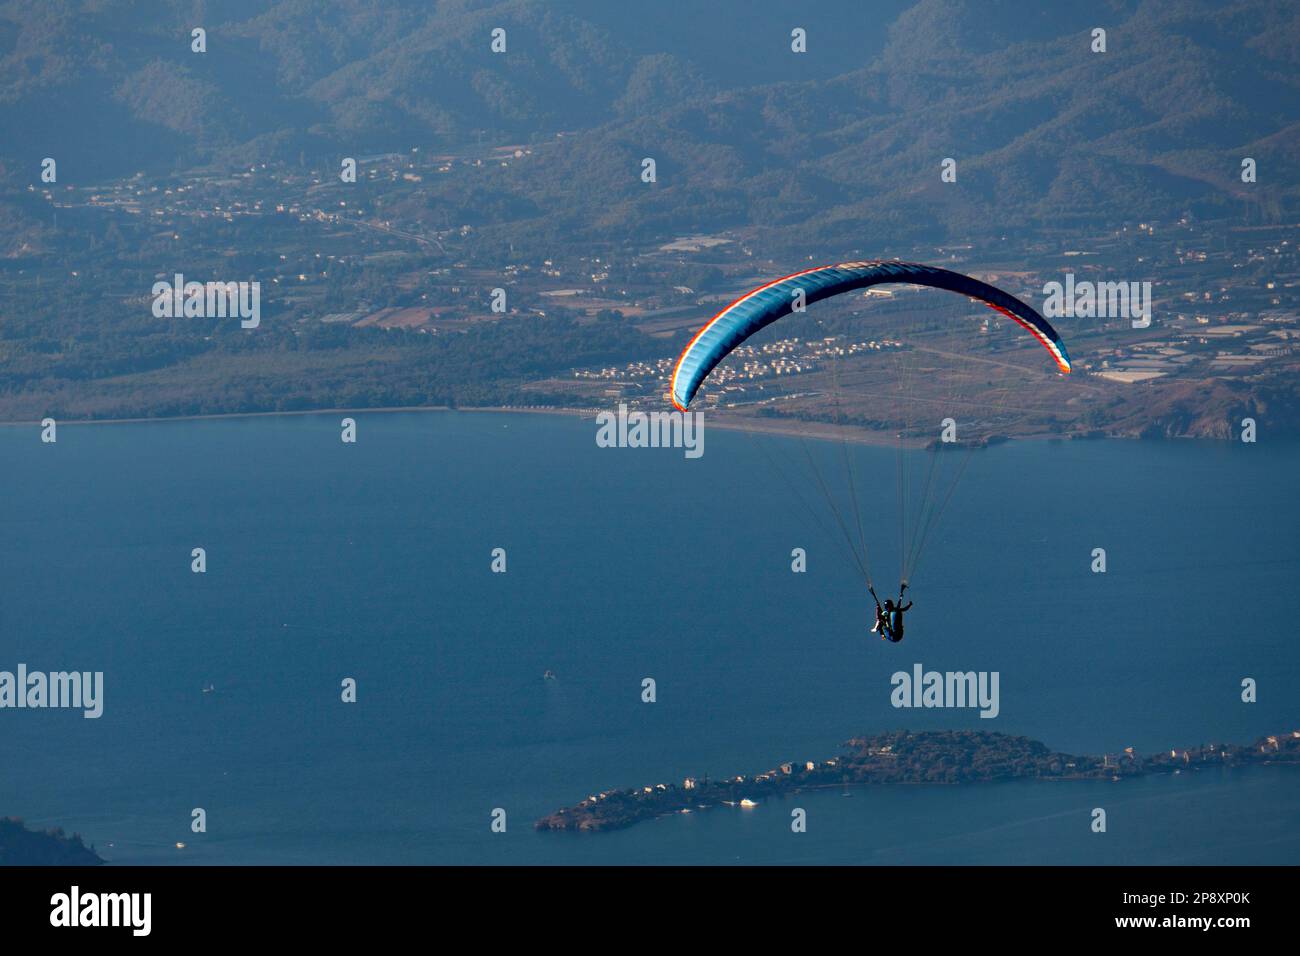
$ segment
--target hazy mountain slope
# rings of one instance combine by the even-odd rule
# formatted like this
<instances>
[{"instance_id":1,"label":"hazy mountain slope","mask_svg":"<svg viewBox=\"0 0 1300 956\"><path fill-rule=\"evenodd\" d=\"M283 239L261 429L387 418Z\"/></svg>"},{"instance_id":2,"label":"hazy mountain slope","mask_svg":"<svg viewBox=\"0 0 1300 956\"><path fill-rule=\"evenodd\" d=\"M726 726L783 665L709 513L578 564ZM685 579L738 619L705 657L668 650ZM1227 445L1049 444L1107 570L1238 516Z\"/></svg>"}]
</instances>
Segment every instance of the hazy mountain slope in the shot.
<instances>
[{"instance_id":1,"label":"hazy mountain slope","mask_svg":"<svg viewBox=\"0 0 1300 956\"><path fill-rule=\"evenodd\" d=\"M43 155L60 159L60 182L89 182L104 174L213 162L239 166L256 160L314 161L381 151L525 141L538 147L528 163L430 185L398 212L442 226L455 219L520 228L529 219L600 237L769 223L783 226L791 242L860 244L865 232L899 236L1166 217L1187 210L1275 221L1297 210L1300 82L1296 68L1300 7L1275 0L1106 4L1099 7L939 0L866 6L837 0L815 5L661 4L647 11L597 1L411 2L268 0L215 4L19 0L0 7L0 167L11 186L31 183ZM1259 161L1260 182L1246 188L1237 175L1246 154ZM208 54L189 52L189 29L199 21L208 31ZM658 161L658 183L641 184L639 163L649 155ZM809 53L789 52L791 27L808 30ZM507 29L508 54L489 52L490 30ZM1108 30L1108 53L1089 51L1093 26ZM957 159L958 183L940 183L939 162Z\"/></svg>"},{"instance_id":2,"label":"hazy mountain slope","mask_svg":"<svg viewBox=\"0 0 1300 956\"><path fill-rule=\"evenodd\" d=\"M607 126L553 148L558 155L528 168L544 183L533 191L557 196L556 208L572 208L582 195L598 195L608 226L623 229L656 217L662 204L676 205L687 227L708 228L774 219L797 229L802 216L818 218L809 240L843 221L846 241L865 226L910 233L1032 225L1067 226L1082 219L1168 218L1185 210L1214 215L1248 204L1245 215L1274 218L1297 206L1295 117L1300 115L1300 91L1288 48L1270 42L1274 27L1294 31L1300 10L1269 3L1147 5L1108 25L1108 53L1092 54L1080 18L1063 17L1054 37L1039 22L1012 43L1014 21L990 15L991 5L927 0L899 19L879 60L832 80L726 91ZM648 197L635 178L618 175L639 154L660 159L660 196ZM1260 182L1247 188L1239 179L1240 160L1248 154L1260 163ZM941 183L938 164L946 156L958 160L958 183Z\"/></svg>"}]
</instances>

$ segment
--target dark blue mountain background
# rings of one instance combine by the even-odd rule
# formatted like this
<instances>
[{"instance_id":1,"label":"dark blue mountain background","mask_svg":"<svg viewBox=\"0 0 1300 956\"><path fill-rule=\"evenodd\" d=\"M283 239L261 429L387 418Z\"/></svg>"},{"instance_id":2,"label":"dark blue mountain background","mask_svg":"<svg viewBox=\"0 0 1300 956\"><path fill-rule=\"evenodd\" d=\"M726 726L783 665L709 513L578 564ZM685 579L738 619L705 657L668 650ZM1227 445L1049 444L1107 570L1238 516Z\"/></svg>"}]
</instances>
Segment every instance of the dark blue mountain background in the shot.
<instances>
[{"instance_id":1,"label":"dark blue mountain background","mask_svg":"<svg viewBox=\"0 0 1300 956\"><path fill-rule=\"evenodd\" d=\"M234 0L15 0L0 7L0 421L411 405L561 404L589 400L570 391L575 368L662 360L678 351L695 319L754 279L798 262L882 255L937 256L1015 272L1022 293L1032 273L1116 269L1156 278L1162 321L1193 299L1227 321L1293 307L1292 227L1300 217L1300 5L1280 0L1060 3L957 0L710 1L506 0ZM1263 378L1224 380L1218 371L1097 398L1075 423L1122 434L1222 434L1232 416L1296 406L1290 361L1275 361ZM256 279L267 294L256 335L221 319L158 319L149 306L154 282L177 274ZM1114 341L1080 342L1079 361L1106 362ZM496 286L511 288L509 314L491 314L485 296ZM710 232L720 244L681 252L670 240ZM359 181L344 185L338 174L344 156L361 161ZM1265 331L1258 347L1282 360L1290 348ZM40 182L43 158L58 160L58 184ZM1258 162L1258 182L1241 182L1242 158ZM957 161L957 184L940 181L943 159ZM191 30L206 29L207 52L191 52ZM791 52L793 29L806 30L808 53ZM493 29L506 30L507 53L491 52ZM1092 29L1106 30L1107 52L1092 53ZM656 160L656 182L640 180L644 158ZM1184 237L1205 257L1184 262ZM1140 222L1174 229L1137 236Z\"/></svg>"},{"instance_id":2,"label":"dark blue mountain background","mask_svg":"<svg viewBox=\"0 0 1300 956\"><path fill-rule=\"evenodd\" d=\"M43 155L59 157L61 181L87 182L124 173L270 161L304 163L387 150L452 149L474 143L532 143L542 161L512 166L467 188L455 177L421 191L403 215L453 218L458 201L484 225L535 219L600 238L768 223L786 226L791 243L837 241L873 227L897 236L941 235L1033 224L1056 227L1190 211L1205 216L1241 208L1266 223L1292 215L1299 191L1300 7L1283 1L1063 4L923 0L919 3L665 3L632 6L599 2L397 2L76 3L43 1L10 3L0 13L0 160L9 186L31 183ZM1261 182L1248 195L1237 177L1243 155L1258 160ZM658 188L645 191L634 174L645 155L658 161ZM948 155L958 160L960 190L943 190L937 166ZM208 53L190 53L189 30L199 24L208 31ZM807 29L809 53L790 53L790 29ZM1091 54L1089 30L1107 29L1108 53ZM489 52L490 31L507 30L508 54Z\"/></svg>"}]
</instances>

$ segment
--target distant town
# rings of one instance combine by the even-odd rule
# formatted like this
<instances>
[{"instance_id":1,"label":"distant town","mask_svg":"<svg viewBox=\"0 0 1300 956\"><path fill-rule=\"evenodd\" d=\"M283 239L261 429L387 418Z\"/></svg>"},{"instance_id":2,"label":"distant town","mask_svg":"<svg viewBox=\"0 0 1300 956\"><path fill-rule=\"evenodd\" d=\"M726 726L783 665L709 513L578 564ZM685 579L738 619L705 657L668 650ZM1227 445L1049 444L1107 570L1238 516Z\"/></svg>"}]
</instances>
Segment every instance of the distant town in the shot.
<instances>
[{"instance_id":1,"label":"distant town","mask_svg":"<svg viewBox=\"0 0 1300 956\"><path fill-rule=\"evenodd\" d=\"M1169 222L1135 222L1082 240L1077 232L1004 236L995 244L969 242L847 249L795 259L772 233L743 230L592 250L557 233L544 256L518 251L500 224L489 230L430 211L421 191L445 177L468 179L532 162L533 147L506 143L432 154L421 151L356 156L356 183L342 182L340 170L260 164L238 171L203 169L86 185L30 185L27 190L47 206L52 227L11 254L0 279L16 297L47 288L86 289L118 316L148 316L149 284L183 267L187 277L261 281L264 313L280 333L320 338L310 330L348 330L342 346L362 353L377 349L409 341L411 336L446 339L498 324L562 317L602 344L591 350L614 354L620 349L602 323L622 328L623 359L557 368L552 361L521 361L513 373L483 354L473 390L450 381L443 390L364 388L355 396L247 399L237 404L200 394L163 411L122 397L119 377L112 401L94 397L95 381L78 378L77 390L92 396L61 411L74 417L249 410L338 405L445 404L596 410L617 401L661 407L679 347L718 310L747 289L820 259L882 257L921 261L975 274L1042 308L1044 286L1069 274L1086 280L1152 283L1151 326L1136 329L1126 316L1056 319L1078 371L1064 382L1001 315L911 286L875 287L784 321L728 357L701 390L700 405L741 423L754 418L825 421L837 416L865 431L899 431L902 415L884 413L878 399L856 400L854 394L881 394L905 367L934 366L944 374L923 376L915 402L969 407L971 421L983 435L1116 435L1229 437L1241 413L1295 407L1300 329L1296 227L1199 222L1189 214ZM167 347L165 356L112 363L115 375L143 373L142 388L211 337ZM50 256L44 245L76 232L98 234L137 250L120 262L93 243L74 255ZM31 381L50 384L60 370L56 352L32 352ZM50 403L30 394L5 401L0 419L42 413ZM190 394L199 386L169 383L167 390ZM148 326L133 317L135 334L146 335ZM1036 402L1012 401L1033 390Z\"/></svg>"},{"instance_id":2,"label":"distant town","mask_svg":"<svg viewBox=\"0 0 1300 956\"><path fill-rule=\"evenodd\" d=\"M719 807L752 808L770 797L807 790L878 784L964 784L1016 779L1068 780L1107 779L1116 781L1154 773L1181 773L1241 766L1282 764L1300 767L1300 731L1269 735L1248 745L1214 744L1174 749L1147 756L1136 755L1131 747L1112 754L1077 756L1054 752L1038 741L999 733L968 731L891 732L850 739L841 755L824 760L790 760L762 773L721 778L687 777L680 783L659 783L638 788L603 790L535 822L538 830L600 831L622 828L664 815L692 813Z\"/></svg>"}]
</instances>

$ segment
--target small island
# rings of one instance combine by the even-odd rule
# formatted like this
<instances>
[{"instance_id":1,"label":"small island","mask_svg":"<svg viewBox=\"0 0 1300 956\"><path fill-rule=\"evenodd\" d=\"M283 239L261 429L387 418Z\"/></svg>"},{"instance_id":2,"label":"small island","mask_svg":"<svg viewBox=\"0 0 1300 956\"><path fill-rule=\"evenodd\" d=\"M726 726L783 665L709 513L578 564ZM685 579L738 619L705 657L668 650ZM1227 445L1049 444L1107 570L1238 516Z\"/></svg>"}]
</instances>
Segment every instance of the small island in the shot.
<instances>
[{"instance_id":1,"label":"small island","mask_svg":"<svg viewBox=\"0 0 1300 956\"><path fill-rule=\"evenodd\" d=\"M93 847L87 848L77 833L68 838L60 828L44 831L29 830L19 818L0 818L0 865L23 866L85 866L102 864L104 860L96 853Z\"/></svg>"},{"instance_id":2,"label":"small island","mask_svg":"<svg viewBox=\"0 0 1300 956\"><path fill-rule=\"evenodd\" d=\"M716 780L688 777L679 784L661 783L638 788L601 791L535 822L538 830L600 831L622 828L667 814L703 810L721 805L754 806L763 799L803 790L877 784L959 784L1030 778L1052 780L1119 779L1198 768L1268 764L1300 764L1300 730L1266 736L1248 745L1210 744L1140 756L1129 747L1117 754L1082 756L1054 752L1044 744L1025 737L978 731L895 731L849 739L841 755L822 761L805 760L789 761L756 775L739 775Z\"/></svg>"}]
</instances>

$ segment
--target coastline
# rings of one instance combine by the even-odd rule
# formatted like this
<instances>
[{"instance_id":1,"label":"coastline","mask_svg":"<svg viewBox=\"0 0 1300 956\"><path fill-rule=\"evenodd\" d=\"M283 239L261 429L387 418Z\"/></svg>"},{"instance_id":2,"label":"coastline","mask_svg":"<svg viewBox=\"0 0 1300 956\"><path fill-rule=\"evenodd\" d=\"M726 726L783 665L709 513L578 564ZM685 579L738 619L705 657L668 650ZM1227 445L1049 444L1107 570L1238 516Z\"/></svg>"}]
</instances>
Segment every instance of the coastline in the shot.
<instances>
[{"instance_id":1,"label":"coastline","mask_svg":"<svg viewBox=\"0 0 1300 956\"><path fill-rule=\"evenodd\" d=\"M1212 743L1141 756L1128 747L1119 753L1075 755L1050 750L1044 743L1024 737L984 731L926 731L913 733L903 730L860 736L846 741L839 755L826 760L789 760L761 773L717 779L687 777L680 783L658 783L637 788L602 790L536 821L533 828L540 831L597 832L622 829L647 820L727 806L750 809L770 798L805 791L854 787L915 784L962 785L1021 779L1060 781L1110 780L1114 782L1154 774L1175 774L1209 768L1279 765L1300 766L1300 729L1264 736L1244 745Z\"/></svg>"},{"instance_id":2,"label":"coastline","mask_svg":"<svg viewBox=\"0 0 1300 956\"><path fill-rule=\"evenodd\" d=\"M603 407L578 408L555 406L393 406L389 407L335 408L197 414L193 415L57 420L58 426L156 424L320 415L350 415L428 413L489 413L545 415L594 419L597 414L611 410ZM871 431L828 422L794 419L765 420L747 419L738 416L719 419L705 418L709 427L758 435L832 441L843 441L858 445L899 447L899 439L892 433ZM1022 436L999 436L999 441L1073 440L1128 439L1132 436L1106 435L1102 436L1033 434ZM21 421L0 421L0 428L40 427L39 420ZM903 447L920 449L928 444L920 439L906 439L901 442Z\"/></svg>"}]
</instances>

